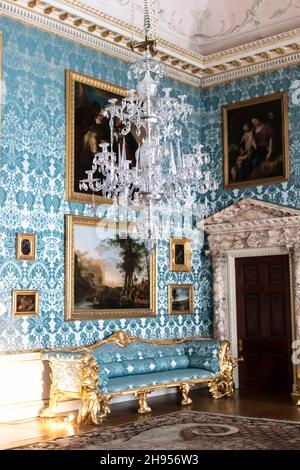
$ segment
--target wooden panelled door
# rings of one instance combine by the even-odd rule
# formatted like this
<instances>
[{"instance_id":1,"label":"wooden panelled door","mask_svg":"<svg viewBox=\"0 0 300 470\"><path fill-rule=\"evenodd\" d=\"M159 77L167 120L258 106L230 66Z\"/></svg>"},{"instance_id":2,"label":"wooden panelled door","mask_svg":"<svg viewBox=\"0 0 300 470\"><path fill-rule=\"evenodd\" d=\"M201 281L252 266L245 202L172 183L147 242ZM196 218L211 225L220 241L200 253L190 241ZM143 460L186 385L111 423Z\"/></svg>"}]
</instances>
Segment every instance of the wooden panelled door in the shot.
<instances>
[{"instance_id":1,"label":"wooden panelled door","mask_svg":"<svg viewBox=\"0 0 300 470\"><path fill-rule=\"evenodd\" d=\"M254 390L292 392L292 364L291 359L292 351L291 344L292 340L291 325L290 287L289 276L289 260L288 255L279 255L277 256L267 256L243 258L236 258L236 287L238 344L239 354L243 356L245 362L239 363L239 387Z\"/></svg>"}]
</instances>

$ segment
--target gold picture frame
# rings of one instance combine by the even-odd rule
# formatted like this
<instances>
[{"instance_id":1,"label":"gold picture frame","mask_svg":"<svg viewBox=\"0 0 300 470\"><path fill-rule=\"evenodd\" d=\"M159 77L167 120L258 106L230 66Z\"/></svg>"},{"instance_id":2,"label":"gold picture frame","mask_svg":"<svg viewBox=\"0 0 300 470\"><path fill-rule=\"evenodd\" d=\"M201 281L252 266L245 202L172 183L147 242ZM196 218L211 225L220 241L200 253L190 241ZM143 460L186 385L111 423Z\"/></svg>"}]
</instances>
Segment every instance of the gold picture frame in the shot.
<instances>
[{"instance_id":1,"label":"gold picture frame","mask_svg":"<svg viewBox=\"0 0 300 470\"><path fill-rule=\"evenodd\" d=\"M131 273L132 284L129 292L125 290L125 280L120 281L121 265L125 266L125 256L121 251L120 245L115 251L110 247L116 247L118 238L114 233L120 234L119 239L126 240L125 233L130 233L133 227L133 223L123 222L116 223L106 219L99 219L90 217L66 215L66 234L65 257L66 261L65 278L65 321L126 318L152 317L156 316L156 253L154 252L150 255L143 251L144 261L139 265L139 269ZM124 268L124 279L128 276ZM121 295L120 286L121 282L123 291ZM109 307L99 306L106 303ZM123 302L124 308L118 306ZM141 291L143 291L143 300Z\"/></svg>"},{"instance_id":2,"label":"gold picture frame","mask_svg":"<svg viewBox=\"0 0 300 470\"><path fill-rule=\"evenodd\" d=\"M66 70L66 200L90 204L92 203L101 204L103 203L110 204L110 200L103 196L95 194L89 194L83 191L75 191L75 174L77 174L75 160L76 156L75 145L79 138L76 134L75 125L75 114L76 108L75 103L78 99L76 87L81 87L80 90L90 90L95 89L95 94L98 90L102 101L107 95L107 99L115 97L122 98L127 97L128 91L120 86L113 85L104 81L87 76L70 70ZM89 170L92 165L92 158L89 166L88 162L85 170ZM90 123L86 122L86 131ZM93 104L89 103L90 107Z\"/></svg>"},{"instance_id":3,"label":"gold picture frame","mask_svg":"<svg viewBox=\"0 0 300 470\"><path fill-rule=\"evenodd\" d=\"M18 260L29 261L34 261L36 257L36 238L35 234L30 234L18 233L16 239L16 259Z\"/></svg>"},{"instance_id":4,"label":"gold picture frame","mask_svg":"<svg viewBox=\"0 0 300 470\"><path fill-rule=\"evenodd\" d=\"M170 284L168 287L168 292L169 314L171 315L192 314L194 309L194 301L193 284ZM181 294L181 299L179 298Z\"/></svg>"},{"instance_id":5,"label":"gold picture frame","mask_svg":"<svg viewBox=\"0 0 300 470\"><path fill-rule=\"evenodd\" d=\"M223 155L224 189L230 189L267 184L273 184L288 181L289 176L288 133L288 95L286 91L223 106L222 110L223 122Z\"/></svg>"},{"instance_id":6,"label":"gold picture frame","mask_svg":"<svg viewBox=\"0 0 300 470\"><path fill-rule=\"evenodd\" d=\"M0 99L3 100L5 96L5 90L2 88L5 86L2 80L2 70L3 56L2 58L3 52L3 41L2 32L0 32L0 88L1 86L0 93ZM4 106L2 105L5 103L1 102L2 106L0 108L0 127L2 130L2 115Z\"/></svg>"},{"instance_id":7,"label":"gold picture frame","mask_svg":"<svg viewBox=\"0 0 300 470\"><path fill-rule=\"evenodd\" d=\"M191 240L186 238L170 238L170 271L175 272L190 272L192 269L192 259Z\"/></svg>"},{"instance_id":8,"label":"gold picture frame","mask_svg":"<svg viewBox=\"0 0 300 470\"><path fill-rule=\"evenodd\" d=\"M12 315L17 317L20 316L38 316L39 314L40 303L39 296L39 292L35 290L13 290L12 297Z\"/></svg>"}]
</instances>

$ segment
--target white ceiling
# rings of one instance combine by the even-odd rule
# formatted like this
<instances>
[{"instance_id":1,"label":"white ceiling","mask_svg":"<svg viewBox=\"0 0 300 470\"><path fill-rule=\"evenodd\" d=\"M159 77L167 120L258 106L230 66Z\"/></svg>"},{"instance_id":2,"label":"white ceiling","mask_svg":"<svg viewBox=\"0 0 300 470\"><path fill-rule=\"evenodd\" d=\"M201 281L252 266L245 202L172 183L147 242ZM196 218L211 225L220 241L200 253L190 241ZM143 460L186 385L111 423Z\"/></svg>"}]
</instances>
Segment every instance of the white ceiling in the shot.
<instances>
[{"instance_id":1,"label":"white ceiling","mask_svg":"<svg viewBox=\"0 0 300 470\"><path fill-rule=\"evenodd\" d=\"M179 46L194 52L206 55L278 34L300 27L300 0L157 0L159 5L159 37ZM94 13L102 12L112 17L130 24L131 20L131 0L64 0L54 3L68 4L80 8L89 7L95 9ZM135 8L135 24L142 28L143 20L143 0L134 0Z\"/></svg>"}]
</instances>

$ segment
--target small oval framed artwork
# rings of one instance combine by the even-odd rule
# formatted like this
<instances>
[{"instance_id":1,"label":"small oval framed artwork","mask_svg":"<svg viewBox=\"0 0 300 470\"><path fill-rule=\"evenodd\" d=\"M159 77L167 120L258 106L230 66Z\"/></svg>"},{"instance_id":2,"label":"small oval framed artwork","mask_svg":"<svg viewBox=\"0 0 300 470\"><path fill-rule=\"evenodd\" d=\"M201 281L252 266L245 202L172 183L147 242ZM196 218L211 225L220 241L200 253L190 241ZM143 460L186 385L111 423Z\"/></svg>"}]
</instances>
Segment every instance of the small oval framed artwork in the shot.
<instances>
[{"instance_id":1,"label":"small oval framed artwork","mask_svg":"<svg viewBox=\"0 0 300 470\"><path fill-rule=\"evenodd\" d=\"M36 254L36 238L34 234L17 234L16 252L16 256L17 260L26 260L31 261L35 260Z\"/></svg>"}]
</instances>

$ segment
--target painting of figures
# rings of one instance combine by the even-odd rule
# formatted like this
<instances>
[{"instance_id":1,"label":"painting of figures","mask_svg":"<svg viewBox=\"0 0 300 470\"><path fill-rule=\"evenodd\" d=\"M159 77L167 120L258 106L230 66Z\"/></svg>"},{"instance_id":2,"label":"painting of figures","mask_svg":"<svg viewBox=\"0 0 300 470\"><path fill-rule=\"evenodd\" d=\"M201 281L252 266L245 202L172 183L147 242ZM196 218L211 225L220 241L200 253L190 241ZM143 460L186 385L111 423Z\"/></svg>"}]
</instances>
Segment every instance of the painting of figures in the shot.
<instances>
[{"instance_id":1,"label":"painting of figures","mask_svg":"<svg viewBox=\"0 0 300 470\"><path fill-rule=\"evenodd\" d=\"M14 290L13 293L12 312L13 316L35 316L39 315L39 292L31 290Z\"/></svg>"},{"instance_id":2,"label":"painting of figures","mask_svg":"<svg viewBox=\"0 0 300 470\"><path fill-rule=\"evenodd\" d=\"M284 92L227 105L223 107L224 184L224 188L231 188L246 187L252 185L260 185L268 183L276 183L288 180L289 163L288 158L288 126L287 93Z\"/></svg>"},{"instance_id":3,"label":"painting of figures","mask_svg":"<svg viewBox=\"0 0 300 470\"><path fill-rule=\"evenodd\" d=\"M127 230L109 221L85 217L79 217L67 216L67 223L68 239L66 256L71 267L68 271L66 280L67 294L67 302L66 315L67 319L110 318L150 316L155 314L154 309L155 287L155 254L149 254L143 242L134 239L130 236L131 228L125 223Z\"/></svg>"},{"instance_id":4,"label":"painting of figures","mask_svg":"<svg viewBox=\"0 0 300 470\"><path fill-rule=\"evenodd\" d=\"M67 200L88 203L94 202L99 203L107 202L105 195L100 191L95 193L90 187L85 191L80 190L80 182L88 177L86 171L91 170L95 155L100 152L100 144L113 142L113 150L116 154L118 159L119 153L125 148L127 160L130 160L132 167L136 165L135 154L140 142L136 134L132 131L124 136L122 132L122 124L120 120L115 120L112 136L109 124L109 120L106 110L110 99L116 99L119 105L122 99L127 96L127 90L121 87L110 84L103 81L67 70L66 79L66 99L67 103L66 126L66 147L67 151L66 168L66 177ZM102 174L96 171L93 177L101 179L105 178Z\"/></svg>"}]
</instances>

